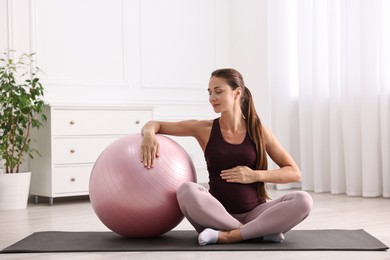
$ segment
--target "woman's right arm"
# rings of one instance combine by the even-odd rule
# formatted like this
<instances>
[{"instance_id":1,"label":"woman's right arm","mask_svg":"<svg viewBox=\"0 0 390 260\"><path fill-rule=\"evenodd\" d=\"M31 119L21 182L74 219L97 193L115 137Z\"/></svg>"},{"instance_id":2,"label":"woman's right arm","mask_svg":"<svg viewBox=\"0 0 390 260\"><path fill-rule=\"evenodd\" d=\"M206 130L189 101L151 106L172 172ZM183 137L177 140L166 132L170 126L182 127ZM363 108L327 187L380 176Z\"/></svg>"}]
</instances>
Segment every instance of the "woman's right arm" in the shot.
<instances>
[{"instance_id":1,"label":"woman's right arm","mask_svg":"<svg viewBox=\"0 0 390 260\"><path fill-rule=\"evenodd\" d=\"M141 131L143 138L140 151L140 156L141 160L146 168L150 168L154 166L156 157L160 156L159 155L159 145L156 137L156 133L177 136L191 136L196 138L201 145L205 142L205 138L209 137L208 136L206 127L210 125L210 121L186 120L187 121L172 122L150 121L144 125Z\"/></svg>"}]
</instances>

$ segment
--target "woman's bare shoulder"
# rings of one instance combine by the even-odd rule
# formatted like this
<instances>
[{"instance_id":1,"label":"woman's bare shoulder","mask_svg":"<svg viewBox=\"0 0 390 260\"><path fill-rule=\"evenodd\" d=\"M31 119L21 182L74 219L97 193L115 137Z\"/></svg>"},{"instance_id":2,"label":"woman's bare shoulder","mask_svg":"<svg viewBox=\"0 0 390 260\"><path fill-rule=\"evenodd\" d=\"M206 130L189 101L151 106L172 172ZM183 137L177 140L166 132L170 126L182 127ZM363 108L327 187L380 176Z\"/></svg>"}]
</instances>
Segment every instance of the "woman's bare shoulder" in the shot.
<instances>
[{"instance_id":1,"label":"woman's bare shoulder","mask_svg":"<svg viewBox=\"0 0 390 260\"><path fill-rule=\"evenodd\" d=\"M213 121L211 120L200 120L192 119L190 120L186 120L174 122L160 122L160 129L159 133L172 135L187 136L195 136L193 137L202 136L211 130L208 129L211 129Z\"/></svg>"},{"instance_id":2,"label":"woman's bare shoulder","mask_svg":"<svg viewBox=\"0 0 390 260\"><path fill-rule=\"evenodd\" d=\"M193 128L198 135L202 135L206 134L208 135L211 129L213 124L213 120L189 120L188 123L191 128Z\"/></svg>"},{"instance_id":3,"label":"woman's bare shoulder","mask_svg":"<svg viewBox=\"0 0 390 260\"><path fill-rule=\"evenodd\" d=\"M204 127L212 127L213 123L213 120L194 120L195 124L199 127L201 128Z\"/></svg>"}]
</instances>

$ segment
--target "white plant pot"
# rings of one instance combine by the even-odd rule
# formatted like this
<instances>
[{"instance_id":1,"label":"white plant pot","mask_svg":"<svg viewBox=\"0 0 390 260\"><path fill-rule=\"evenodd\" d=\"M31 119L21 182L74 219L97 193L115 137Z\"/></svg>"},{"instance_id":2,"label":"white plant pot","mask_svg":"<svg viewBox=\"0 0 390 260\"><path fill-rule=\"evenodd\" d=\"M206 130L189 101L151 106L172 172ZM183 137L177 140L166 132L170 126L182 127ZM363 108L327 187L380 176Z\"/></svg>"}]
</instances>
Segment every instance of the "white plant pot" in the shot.
<instances>
[{"instance_id":1,"label":"white plant pot","mask_svg":"<svg viewBox=\"0 0 390 260\"><path fill-rule=\"evenodd\" d=\"M23 209L27 208L27 204L28 200L30 185L31 176L31 172L25 172L21 173L5 174L0 174L0 210L8 210Z\"/></svg>"}]
</instances>

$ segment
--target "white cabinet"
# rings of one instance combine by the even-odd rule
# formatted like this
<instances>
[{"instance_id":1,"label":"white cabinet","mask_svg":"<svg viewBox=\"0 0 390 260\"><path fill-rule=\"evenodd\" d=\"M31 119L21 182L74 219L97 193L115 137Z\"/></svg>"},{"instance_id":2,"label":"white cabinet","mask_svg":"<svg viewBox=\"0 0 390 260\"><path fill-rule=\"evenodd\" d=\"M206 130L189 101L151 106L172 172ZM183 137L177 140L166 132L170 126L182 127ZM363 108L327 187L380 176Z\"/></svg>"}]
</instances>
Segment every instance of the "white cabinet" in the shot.
<instances>
[{"instance_id":1,"label":"white cabinet","mask_svg":"<svg viewBox=\"0 0 390 260\"><path fill-rule=\"evenodd\" d=\"M90 173L97 158L108 145L118 138L131 133L139 133L143 125L153 118L153 110L149 107L135 107L127 104L115 105L94 105L88 104L69 105L52 104L47 106L45 112L48 120L43 127L33 132L34 148L38 150L41 156L36 155L30 162L30 167L32 174L30 194L35 196L36 203L39 196L49 197L49 203L53 205L53 199L59 197L88 195Z\"/></svg>"}]
</instances>

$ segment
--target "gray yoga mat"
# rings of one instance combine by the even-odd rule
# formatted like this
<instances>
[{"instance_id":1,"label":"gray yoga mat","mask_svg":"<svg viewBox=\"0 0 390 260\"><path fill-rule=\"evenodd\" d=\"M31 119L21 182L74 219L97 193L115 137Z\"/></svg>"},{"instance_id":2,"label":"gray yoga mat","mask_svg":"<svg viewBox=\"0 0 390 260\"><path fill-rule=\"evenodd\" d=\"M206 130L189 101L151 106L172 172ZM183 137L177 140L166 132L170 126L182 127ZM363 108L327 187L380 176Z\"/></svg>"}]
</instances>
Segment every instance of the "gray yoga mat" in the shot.
<instances>
[{"instance_id":1,"label":"gray yoga mat","mask_svg":"<svg viewBox=\"0 0 390 260\"><path fill-rule=\"evenodd\" d=\"M194 231L174 230L156 238L137 239L133 238L124 238L112 232L62 232L58 231L42 232L37 232L2 250L1 253L16 253L71 252L97 252L120 251L306 251L315 250L320 251L324 250L361 251L371 251L388 250L387 246L364 230L292 230L285 234L285 241L282 243L271 243L258 240L250 240L233 244L221 244L202 246L197 245L197 233Z\"/></svg>"}]
</instances>

